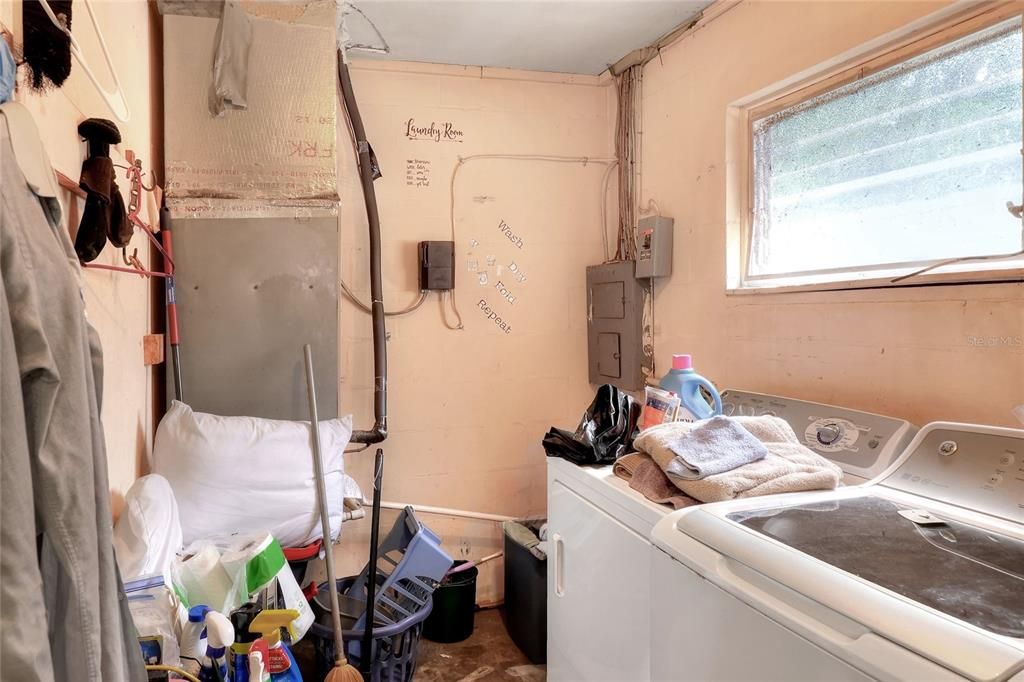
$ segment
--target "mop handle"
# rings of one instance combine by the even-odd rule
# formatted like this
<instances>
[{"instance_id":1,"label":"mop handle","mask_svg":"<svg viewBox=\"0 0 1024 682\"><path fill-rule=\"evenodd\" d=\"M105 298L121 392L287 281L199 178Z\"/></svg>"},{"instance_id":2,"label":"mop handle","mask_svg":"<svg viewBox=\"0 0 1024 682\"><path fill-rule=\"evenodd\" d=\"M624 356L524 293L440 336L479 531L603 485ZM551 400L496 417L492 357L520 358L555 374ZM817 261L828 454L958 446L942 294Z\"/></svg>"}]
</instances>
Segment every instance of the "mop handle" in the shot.
<instances>
[{"instance_id":1,"label":"mop handle","mask_svg":"<svg viewBox=\"0 0 1024 682\"><path fill-rule=\"evenodd\" d=\"M334 560L331 542L331 532L327 507L327 497L321 451L321 446L319 430L311 347L309 344L304 344L305 367L307 386L314 459L314 468L318 495L322 534L322 545L324 549L333 631L335 643L335 657L339 659L344 656L344 646L340 616L340 609L334 567Z\"/></svg>"},{"instance_id":2,"label":"mop handle","mask_svg":"<svg viewBox=\"0 0 1024 682\"><path fill-rule=\"evenodd\" d=\"M375 611L377 592L377 571L381 499L382 494L383 452L382 448L377 448L375 456L374 469L374 486L369 557L367 572L367 605L363 641L363 650L361 659L364 671L372 674L374 661L373 648L373 635L375 624Z\"/></svg>"}]
</instances>

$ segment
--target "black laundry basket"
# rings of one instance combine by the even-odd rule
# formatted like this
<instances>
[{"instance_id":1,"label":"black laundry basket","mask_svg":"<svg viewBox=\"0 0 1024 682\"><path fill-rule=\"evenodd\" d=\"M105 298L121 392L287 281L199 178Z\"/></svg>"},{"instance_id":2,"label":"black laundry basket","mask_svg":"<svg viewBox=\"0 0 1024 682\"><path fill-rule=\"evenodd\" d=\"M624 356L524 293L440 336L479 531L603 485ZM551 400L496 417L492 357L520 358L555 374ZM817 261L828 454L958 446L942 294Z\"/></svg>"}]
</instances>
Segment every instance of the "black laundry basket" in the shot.
<instances>
[{"instance_id":1,"label":"black laundry basket","mask_svg":"<svg viewBox=\"0 0 1024 682\"><path fill-rule=\"evenodd\" d=\"M537 535L545 519L522 519L518 521L503 522L505 562L504 588L507 627L510 637L531 662L538 665L546 663L547 624L546 620L547 602L546 556L537 546L540 542Z\"/></svg>"},{"instance_id":2,"label":"black laundry basket","mask_svg":"<svg viewBox=\"0 0 1024 682\"><path fill-rule=\"evenodd\" d=\"M369 682L411 682L415 671L418 651L424 622L432 610L432 601L428 600L425 608L392 625L375 625L373 631L372 662ZM310 630L316 654L317 679L323 678L334 667L335 657L333 633L329 621L329 609L325 609L320 599L321 594L326 597L327 583L321 583L317 597L313 602L317 618ZM348 663L360 668L360 653L356 653L365 632L361 629L354 629L355 618L343 615L343 635ZM344 594L359 576L350 576L338 579L336 583L339 594Z\"/></svg>"}]
</instances>

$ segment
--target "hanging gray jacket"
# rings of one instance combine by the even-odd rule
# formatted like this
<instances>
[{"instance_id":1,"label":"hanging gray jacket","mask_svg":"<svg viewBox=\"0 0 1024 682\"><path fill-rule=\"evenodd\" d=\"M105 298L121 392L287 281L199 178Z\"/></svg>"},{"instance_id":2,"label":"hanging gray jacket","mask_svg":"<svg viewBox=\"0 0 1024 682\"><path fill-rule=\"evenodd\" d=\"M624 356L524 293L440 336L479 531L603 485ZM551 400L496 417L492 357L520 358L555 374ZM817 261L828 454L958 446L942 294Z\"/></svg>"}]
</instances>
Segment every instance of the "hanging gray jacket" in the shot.
<instances>
[{"instance_id":1,"label":"hanging gray jacket","mask_svg":"<svg viewBox=\"0 0 1024 682\"><path fill-rule=\"evenodd\" d=\"M33 125L28 133L23 119L19 119L16 145L8 127L9 103L0 117L0 277L2 281L0 396L3 424L2 519L0 634L0 678L15 680L92 680L106 682L147 679L114 559L105 448L99 410L101 355L97 337L85 318L78 262L53 202L36 196L39 183L25 177L17 160L31 153L45 156ZM26 533L13 525L37 532L29 549ZM19 396L24 437L17 431ZM15 486L21 487L15 500L7 496ZM46 627L39 621L45 608Z\"/></svg>"}]
</instances>

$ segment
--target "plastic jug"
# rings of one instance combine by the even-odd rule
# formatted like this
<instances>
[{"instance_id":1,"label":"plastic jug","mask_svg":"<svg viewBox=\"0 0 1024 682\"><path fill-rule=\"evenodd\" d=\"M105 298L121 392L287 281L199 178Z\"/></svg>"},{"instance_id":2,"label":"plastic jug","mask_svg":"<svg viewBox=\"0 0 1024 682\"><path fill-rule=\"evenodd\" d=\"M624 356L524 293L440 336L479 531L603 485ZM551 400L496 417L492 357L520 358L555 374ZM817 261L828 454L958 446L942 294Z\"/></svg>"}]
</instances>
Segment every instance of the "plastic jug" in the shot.
<instances>
[{"instance_id":1,"label":"plastic jug","mask_svg":"<svg viewBox=\"0 0 1024 682\"><path fill-rule=\"evenodd\" d=\"M677 421L694 421L722 414L722 401L719 393L711 382L694 371L691 356L687 354L673 355L672 368L661 380L660 387L676 394L681 400L677 415ZM702 386L712 397L714 404L710 406L700 392Z\"/></svg>"},{"instance_id":2,"label":"plastic jug","mask_svg":"<svg viewBox=\"0 0 1024 682\"><path fill-rule=\"evenodd\" d=\"M200 604L190 608L188 612L188 620L182 627L182 634L180 638L180 654L187 672L198 677L201 670L201 662L207 651L206 615L212 611L209 606Z\"/></svg>"}]
</instances>

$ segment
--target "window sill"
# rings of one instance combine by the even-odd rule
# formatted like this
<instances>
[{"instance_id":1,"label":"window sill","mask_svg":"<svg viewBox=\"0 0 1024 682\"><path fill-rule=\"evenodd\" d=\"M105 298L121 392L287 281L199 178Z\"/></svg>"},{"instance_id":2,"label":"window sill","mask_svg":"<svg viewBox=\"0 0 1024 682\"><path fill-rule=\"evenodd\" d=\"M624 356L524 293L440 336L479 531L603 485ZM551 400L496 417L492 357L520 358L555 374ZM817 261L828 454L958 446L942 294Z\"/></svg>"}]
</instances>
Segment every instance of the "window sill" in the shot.
<instances>
[{"instance_id":1,"label":"window sill","mask_svg":"<svg viewBox=\"0 0 1024 682\"><path fill-rule=\"evenodd\" d=\"M971 266L951 266L894 283L893 279L914 271L913 267L887 271L872 271L859 273L841 273L830 276L812 275L802 277L794 276L772 279L750 280L726 287L726 295L757 295L825 291L841 291L861 289L898 288L930 286L1012 283L1024 282L1024 263L1018 258L999 267L997 263L990 263L986 270L966 269Z\"/></svg>"}]
</instances>

